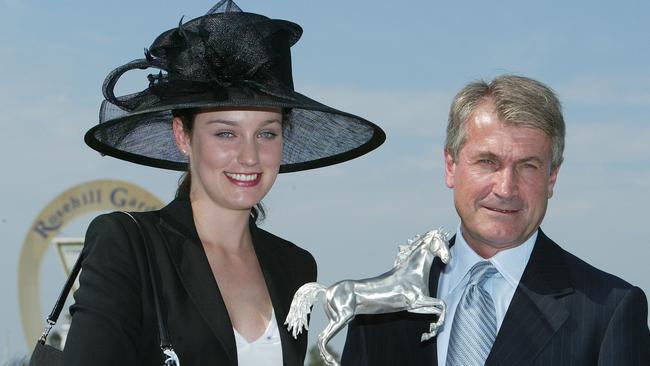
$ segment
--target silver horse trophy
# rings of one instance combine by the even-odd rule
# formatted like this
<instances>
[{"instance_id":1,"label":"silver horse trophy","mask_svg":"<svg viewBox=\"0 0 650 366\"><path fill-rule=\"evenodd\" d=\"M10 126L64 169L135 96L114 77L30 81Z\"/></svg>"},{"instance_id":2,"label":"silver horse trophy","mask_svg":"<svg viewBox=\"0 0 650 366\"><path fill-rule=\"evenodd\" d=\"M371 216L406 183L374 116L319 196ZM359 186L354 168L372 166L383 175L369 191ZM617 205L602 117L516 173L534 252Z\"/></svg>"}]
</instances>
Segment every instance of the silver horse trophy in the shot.
<instances>
[{"instance_id":1,"label":"silver horse trophy","mask_svg":"<svg viewBox=\"0 0 650 366\"><path fill-rule=\"evenodd\" d=\"M445 305L442 300L429 296L429 273L434 257L438 256L445 264L451 259L448 244L448 234L440 229L419 235L408 241L407 245L400 246L393 269L376 277L359 280L344 280L336 283L328 288L315 282L307 283L299 288L295 294L285 324L295 338L301 333L303 328L308 329L307 319L314 302L319 295L324 293L323 306L329 322L325 329L319 334L317 343L321 358L329 365L341 365L326 349L327 342L358 314L380 314L406 310L413 313L438 315L437 321L430 324L429 332L422 334L421 341L425 341L435 336L445 317Z\"/></svg>"}]
</instances>

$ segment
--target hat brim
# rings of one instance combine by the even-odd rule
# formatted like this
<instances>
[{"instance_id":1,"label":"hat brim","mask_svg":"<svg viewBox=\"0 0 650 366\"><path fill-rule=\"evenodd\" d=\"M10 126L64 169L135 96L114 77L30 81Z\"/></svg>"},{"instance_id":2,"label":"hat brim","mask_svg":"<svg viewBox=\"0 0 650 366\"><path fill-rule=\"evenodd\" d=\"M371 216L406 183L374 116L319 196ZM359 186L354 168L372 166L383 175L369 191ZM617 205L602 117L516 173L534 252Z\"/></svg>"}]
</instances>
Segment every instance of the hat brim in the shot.
<instances>
[{"instance_id":1,"label":"hat brim","mask_svg":"<svg viewBox=\"0 0 650 366\"><path fill-rule=\"evenodd\" d=\"M173 110L202 110L216 108L240 109L266 107L282 108L284 117L283 130L284 147L280 172L291 172L328 166L358 157L380 146L385 141L385 134L378 126L360 117L334 109L294 91L292 77L290 48L298 39L303 31L297 24L281 20L273 20L257 14L240 12L213 13L192 20L160 35L145 53L145 59L138 59L117 68L107 75L103 87L105 100L100 111L100 124L90 129L85 136L85 142L100 153L139 164L174 170L187 170L188 160L177 148L172 129ZM149 87L141 92L120 96L114 95L114 87L123 74L131 70L150 68L159 69L158 75L148 74Z\"/></svg>"},{"instance_id":2,"label":"hat brim","mask_svg":"<svg viewBox=\"0 0 650 366\"><path fill-rule=\"evenodd\" d=\"M103 154L134 163L171 170L186 171L188 167L187 157L181 153L176 146L172 130L172 110L221 108L236 109L267 107L277 107L288 111L285 115L286 121L283 133L284 143L281 173L293 172L323 167L340 163L363 155L375 149L385 141L385 132L374 123L352 114L340 111L325 105L296 92L292 92L284 97L273 96L257 93L254 98L247 97L239 99L230 97L223 101L218 101L198 98L195 94L191 100L151 107L144 110L128 113L104 100L101 113L112 113L115 117L91 128L85 135L84 139L87 145Z\"/></svg>"}]
</instances>

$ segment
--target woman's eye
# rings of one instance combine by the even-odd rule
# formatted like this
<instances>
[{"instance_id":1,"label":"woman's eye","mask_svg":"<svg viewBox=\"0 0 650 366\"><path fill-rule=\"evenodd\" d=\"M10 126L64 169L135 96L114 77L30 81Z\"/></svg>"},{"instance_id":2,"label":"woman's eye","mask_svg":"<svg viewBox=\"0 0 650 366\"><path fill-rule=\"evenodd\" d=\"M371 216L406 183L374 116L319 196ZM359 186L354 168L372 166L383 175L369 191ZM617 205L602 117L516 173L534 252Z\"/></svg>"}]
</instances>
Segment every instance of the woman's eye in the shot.
<instances>
[{"instance_id":1,"label":"woman's eye","mask_svg":"<svg viewBox=\"0 0 650 366\"><path fill-rule=\"evenodd\" d=\"M272 139L278 136L278 133L277 133L273 131L262 131L259 133L259 137L266 139Z\"/></svg>"},{"instance_id":2,"label":"woman's eye","mask_svg":"<svg viewBox=\"0 0 650 366\"><path fill-rule=\"evenodd\" d=\"M229 131L220 131L216 133L215 132L215 136L221 138L231 138L235 136L233 132Z\"/></svg>"}]
</instances>

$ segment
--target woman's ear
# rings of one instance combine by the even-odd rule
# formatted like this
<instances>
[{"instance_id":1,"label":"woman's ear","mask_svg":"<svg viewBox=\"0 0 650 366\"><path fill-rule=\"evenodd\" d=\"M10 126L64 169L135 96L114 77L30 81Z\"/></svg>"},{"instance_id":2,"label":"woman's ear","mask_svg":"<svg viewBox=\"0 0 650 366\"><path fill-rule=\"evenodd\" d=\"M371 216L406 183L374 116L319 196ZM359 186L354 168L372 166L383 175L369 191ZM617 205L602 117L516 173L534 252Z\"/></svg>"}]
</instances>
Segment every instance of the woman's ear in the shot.
<instances>
[{"instance_id":1,"label":"woman's ear","mask_svg":"<svg viewBox=\"0 0 650 366\"><path fill-rule=\"evenodd\" d=\"M183 155L189 156L190 152L190 138L183 127L182 121L180 117L174 117L172 123L173 132L176 144L179 149Z\"/></svg>"}]
</instances>

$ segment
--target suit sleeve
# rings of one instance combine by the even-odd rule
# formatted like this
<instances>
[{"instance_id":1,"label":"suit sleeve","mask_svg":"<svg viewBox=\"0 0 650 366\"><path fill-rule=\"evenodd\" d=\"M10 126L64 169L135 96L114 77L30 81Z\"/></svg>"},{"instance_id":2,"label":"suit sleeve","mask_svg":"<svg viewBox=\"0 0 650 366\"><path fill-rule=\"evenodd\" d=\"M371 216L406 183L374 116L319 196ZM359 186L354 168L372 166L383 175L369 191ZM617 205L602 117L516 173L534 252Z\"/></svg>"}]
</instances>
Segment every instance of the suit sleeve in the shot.
<instances>
[{"instance_id":1,"label":"suit sleeve","mask_svg":"<svg viewBox=\"0 0 650 366\"><path fill-rule=\"evenodd\" d=\"M389 366L398 365L421 366L429 366L437 364L436 347L435 341L421 342L421 335L428 330L433 319L431 315L410 313L404 311L394 313L367 315L358 315L348 326L348 332L341 360L343 366Z\"/></svg>"},{"instance_id":2,"label":"suit sleeve","mask_svg":"<svg viewBox=\"0 0 650 366\"><path fill-rule=\"evenodd\" d=\"M650 365L650 332L648 328L648 308L646 296L638 287L634 287L624 295L615 310L606 330L600 350L598 365Z\"/></svg>"},{"instance_id":3,"label":"suit sleeve","mask_svg":"<svg viewBox=\"0 0 650 366\"><path fill-rule=\"evenodd\" d=\"M141 324L141 288L137 264L130 240L132 239L116 214L98 216L89 226L85 240L86 257L83 262L79 280L80 286L74 295L75 303L71 308L72 321L65 347L63 358L63 366L112 365L137 365L136 356Z\"/></svg>"},{"instance_id":4,"label":"suit sleeve","mask_svg":"<svg viewBox=\"0 0 650 366\"><path fill-rule=\"evenodd\" d=\"M347 366L366 366L368 365L365 335L365 329L361 323L360 325L360 317L358 317L348 324L348 330L341 360L342 365Z\"/></svg>"}]
</instances>

